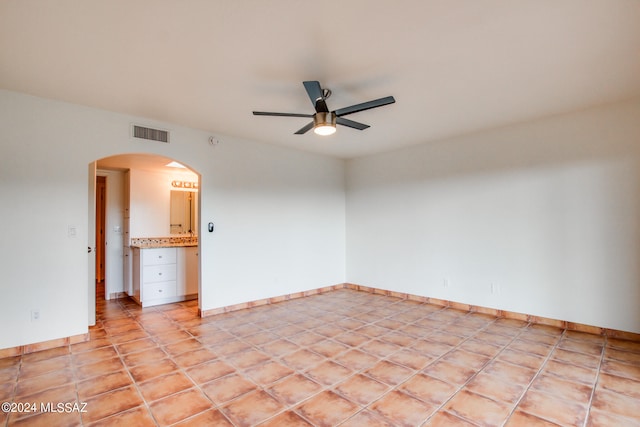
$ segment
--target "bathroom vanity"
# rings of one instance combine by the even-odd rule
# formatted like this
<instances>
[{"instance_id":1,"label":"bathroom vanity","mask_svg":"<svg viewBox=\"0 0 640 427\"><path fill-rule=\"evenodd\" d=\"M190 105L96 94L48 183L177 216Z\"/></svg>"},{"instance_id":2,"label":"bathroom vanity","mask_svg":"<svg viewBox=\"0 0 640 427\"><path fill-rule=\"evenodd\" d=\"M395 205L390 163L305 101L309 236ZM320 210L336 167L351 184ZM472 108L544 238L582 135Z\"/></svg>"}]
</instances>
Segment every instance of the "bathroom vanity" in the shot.
<instances>
[{"instance_id":1,"label":"bathroom vanity","mask_svg":"<svg viewBox=\"0 0 640 427\"><path fill-rule=\"evenodd\" d=\"M198 295L198 247L191 245L164 243L153 243L149 244L132 245L132 278L133 298L144 307L195 299Z\"/></svg>"},{"instance_id":2,"label":"bathroom vanity","mask_svg":"<svg viewBox=\"0 0 640 427\"><path fill-rule=\"evenodd\" d=\"M144 307L176 302L198 298L199 284L199 255L197 231L198 225L198 187L197 176L180 173L160 171L150 171L131 169L124 174L124 220L123 224L124 238L124 288L126 293ZM163 235L167 237L147 237Z\"/></svg>"}]
</instances>

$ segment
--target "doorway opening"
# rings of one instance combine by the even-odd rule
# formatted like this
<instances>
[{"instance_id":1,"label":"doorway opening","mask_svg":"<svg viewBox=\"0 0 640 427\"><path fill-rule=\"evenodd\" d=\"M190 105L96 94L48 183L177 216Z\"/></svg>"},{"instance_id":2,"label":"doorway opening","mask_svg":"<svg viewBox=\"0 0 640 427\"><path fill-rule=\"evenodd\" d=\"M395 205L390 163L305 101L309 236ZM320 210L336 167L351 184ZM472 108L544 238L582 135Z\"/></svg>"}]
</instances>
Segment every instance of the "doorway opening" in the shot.
<instances>
[{"instance_id":1,"label":"doorway opening","mask_svg":"<svg viewBox=\"0 0 640 427\"><path fill-rule=\"evenodd\" d=\"M199 260L200 210L200 175L194 170L180 164L174 159L152 154L120 154L100 159L92 163L95 167L89 169L94 192L88 196L95 201L89 220L95 228L95 237L94 246L95 268L90 268L90 293L95 295L95 304L90 304L90 310L100 310L108 300L131 297L140 304L139 295L134 288L133 245L137 248L144 247L146 241L162 241L177 247L178 257L182 248L179 243L184 241L184 253L188 253L187 270L181 269L183 276L176 278L176 299L183 295L185 300L194 300L190 306L197 310L200 305L200 264ZM185 192L185 216L177 221L174 216L181 210L173 205L180 199L175 193ZM184 295L180 294L181 284ZM195 263L192 255L195 251Z\"/></svg>"},{"instance_id":2,"label":"doorway opening","mask_svg":"<svg viewBox=\"0 0 640 427\"><path fill-rule=\"evenodd\" d=\"M95 255L96 259L95 266L95 272L96 300L101 301L105 299L105 249L106 244L105 235L106 194L106 176L96 176L96 191L95 246Z\"/></svg>"}]
</instances>

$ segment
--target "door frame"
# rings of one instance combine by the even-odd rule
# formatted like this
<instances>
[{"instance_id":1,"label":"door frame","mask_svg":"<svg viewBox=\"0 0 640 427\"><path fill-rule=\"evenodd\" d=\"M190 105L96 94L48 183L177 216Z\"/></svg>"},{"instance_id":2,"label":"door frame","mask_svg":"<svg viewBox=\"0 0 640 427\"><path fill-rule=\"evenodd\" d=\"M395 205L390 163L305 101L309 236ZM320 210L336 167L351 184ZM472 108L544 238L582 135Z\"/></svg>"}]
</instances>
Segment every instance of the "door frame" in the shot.
<instances>
[{"instance_id":1,"label":"door frame","mask_svg":"<svg viewBox=\"0 0 640 427\"><path fill-rule=\"evenodd\" d=\"M87 235L88 243L88 325L92 326L96 324L96 289L95 282L96 278L95 273L95 230L96 226L95 223L96 219L95 215L96 205L96 187L97 161L89 163L88 170L88 231Z\"/></svg>"},{"instance_id":2,"label":"door frame","mask_svg":"<svg viewBox=\"0 0 640 427\"><path fill-rule=\"evenodd\" d=\"M96 258L96 283L102 282L102 286L106 286L106 258L105 254L106 250L106 203L107 177L102 175L97 175L96 178Z\"/></svg>"}]
</instances>

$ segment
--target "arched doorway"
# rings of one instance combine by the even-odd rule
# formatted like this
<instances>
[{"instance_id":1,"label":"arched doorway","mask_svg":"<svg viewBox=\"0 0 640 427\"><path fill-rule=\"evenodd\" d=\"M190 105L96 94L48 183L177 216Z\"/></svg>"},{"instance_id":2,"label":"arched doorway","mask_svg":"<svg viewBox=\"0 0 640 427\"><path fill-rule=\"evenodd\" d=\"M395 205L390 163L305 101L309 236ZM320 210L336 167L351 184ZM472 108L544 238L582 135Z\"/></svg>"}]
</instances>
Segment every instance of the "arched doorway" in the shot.
<instances>
[{"instance_id":1,"label":"arched doorway","mask_svg":"<svg viewBox=\"0 0 640 427\"><path fill-rule=\"evenodd\" d=\"M95 324L95 307L107 300L130 296L135 297L134 282L132 277L133 265L131 245L145 245L149 240L165 242L169 245L180 246L181 242L199 252L199 237L200 232L199 207L200 175L177 160L153 154L122 154L99 159L90 166L90 197L90 206L93 199L93 209L89 208L90 216L89 221L95 228L96 238L90 258L89 286L90 324ZM188 271L190 283L195 280L195 298L199 298L200 263L190 261ZM103 200L96 196L100 194L98 182L104 182ZM185 297L194 298L193 284ZM99 235L100 221L104 221L103 236ZM179 201L188 204L177 208ZM102 240L101 247L95 246Z\"/></svg>"}]
</instances>

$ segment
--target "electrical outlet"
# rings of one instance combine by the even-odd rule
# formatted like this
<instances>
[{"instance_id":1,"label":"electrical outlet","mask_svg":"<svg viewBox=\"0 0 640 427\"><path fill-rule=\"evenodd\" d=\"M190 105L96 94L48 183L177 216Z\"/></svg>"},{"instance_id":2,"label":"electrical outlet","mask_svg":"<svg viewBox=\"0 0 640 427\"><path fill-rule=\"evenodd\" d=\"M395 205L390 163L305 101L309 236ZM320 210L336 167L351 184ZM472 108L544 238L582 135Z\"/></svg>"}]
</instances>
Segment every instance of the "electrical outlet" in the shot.
<instances>
[{"instance_id":1,"label":"electrical outlet","mask_svg":"<svg viewBox=\"0 0 640 427\"><path fill-rule=\"evenodd\" d=\"M38 310L31 310L31 320L32 322L39 321L40 319L40 311Z\"/></svg>"},{"instance_id":2,"label":"electrical outlet","mask_svg":"<svg viewBox=\"0 0 640 427\"><path fill-rule=\"evenodd\" d=\"M491 293L495 295L499 295L501 292L500 285L497 283L491 283Z\"/></svg>"},{"instance_id":3,"label":"electrical outlet","mask_svg":"<svg viewBox=\"0 0 640 427\"><path fill-rule=\"evenodd\" d=\"M443 281L443 286L444 288L448 288L450 286L450 282L448 278L444 278Z\"/></svg>"}]
</instances>

